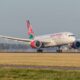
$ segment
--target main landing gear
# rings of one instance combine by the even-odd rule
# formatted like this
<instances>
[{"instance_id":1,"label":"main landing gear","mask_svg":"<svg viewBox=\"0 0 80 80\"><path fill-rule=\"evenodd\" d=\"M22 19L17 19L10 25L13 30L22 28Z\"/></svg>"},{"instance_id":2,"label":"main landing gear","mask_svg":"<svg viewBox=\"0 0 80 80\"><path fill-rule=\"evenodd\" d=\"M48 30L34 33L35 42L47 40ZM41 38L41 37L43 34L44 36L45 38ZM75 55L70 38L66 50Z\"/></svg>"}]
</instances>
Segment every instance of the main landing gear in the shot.
<instances>
[{"instance_id":1,"label":"main landing gear","mask_svg":"<svg viewBox=\"0 0 80 80\"><path fill-rule=\"evenodd\" d=\"M37 51L38 53L42 53L44 51L42 49L38 49Z\"/></svg>"},{"instance_id":2,"label":"main landing gear","mask_svg":"<svg viewBox=\"0 0 80 80\"><path fill-rule=\"evenodd\" d=\"M57 50L58 53L62 53L62 50Z\"/></svg>"}]
</instances>

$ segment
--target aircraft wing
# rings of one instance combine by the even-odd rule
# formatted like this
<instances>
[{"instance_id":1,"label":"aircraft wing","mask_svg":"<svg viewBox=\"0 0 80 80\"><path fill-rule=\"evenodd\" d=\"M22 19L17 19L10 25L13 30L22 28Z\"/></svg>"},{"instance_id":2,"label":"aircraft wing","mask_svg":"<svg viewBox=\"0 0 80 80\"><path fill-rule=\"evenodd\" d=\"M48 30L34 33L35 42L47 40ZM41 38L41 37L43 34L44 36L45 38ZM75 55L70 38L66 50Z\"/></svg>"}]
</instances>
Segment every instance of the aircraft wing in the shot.
<instances>
[{"instance_id":1,"label":"aircraft wing","mask_svg":"<svg viewBox=\"0 0 80 80\"><path fill-rule=\"evenodd\" d=\"M6 36L0 35L0 38L8 39L13 40L25 42L31 42L31 39L25 39L13 37Z\"/></svg>"},{"instance_id":2,"label":"aircraft wing","mask_svg":"<svg viewBox=\"0 0 80 80\"><path fill-rule=\"evenodd\" d=\"M29 43L33 40L29 39L26 39L13 37L0 35L0 39L1 38L12 40L18 41L25 42L28 44L31 44ZM45 46L46 47L50 44L50 43L51 42L47 41L40 40Z\"/></svg>"}]
</instances>

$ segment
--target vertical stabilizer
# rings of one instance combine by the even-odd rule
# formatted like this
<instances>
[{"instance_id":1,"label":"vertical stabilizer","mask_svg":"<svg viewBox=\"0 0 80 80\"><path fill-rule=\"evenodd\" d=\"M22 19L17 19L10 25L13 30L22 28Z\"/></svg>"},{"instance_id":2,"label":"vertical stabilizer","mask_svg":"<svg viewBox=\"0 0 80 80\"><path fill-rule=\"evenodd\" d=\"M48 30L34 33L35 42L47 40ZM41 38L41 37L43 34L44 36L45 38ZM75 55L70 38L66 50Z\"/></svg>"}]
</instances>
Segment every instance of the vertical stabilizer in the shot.
<instances>
[{"instance_id":1,"label":"vertical stabilizer","mask_svg":"<svg viewBox=\"0 0 80 80\"><path fill-rule=\"evenodd\" d=\"M29 39L33 39L34 37L34 33L32 29L32 25L31 25L29 20L26 21L28 30Z\"/></svg>"}]
</instances>

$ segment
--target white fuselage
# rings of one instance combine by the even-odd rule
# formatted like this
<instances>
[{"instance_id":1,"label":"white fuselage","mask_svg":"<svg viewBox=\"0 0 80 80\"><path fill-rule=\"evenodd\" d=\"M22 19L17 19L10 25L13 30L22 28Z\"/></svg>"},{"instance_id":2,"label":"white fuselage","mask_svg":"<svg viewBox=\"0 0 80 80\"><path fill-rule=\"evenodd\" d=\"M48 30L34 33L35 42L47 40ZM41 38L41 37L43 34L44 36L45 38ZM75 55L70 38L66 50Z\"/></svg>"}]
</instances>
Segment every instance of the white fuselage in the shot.
<instances>
[{"instance_id":1,"label":"white fuselage","mask_svg":"<svg viewBox=\"0 0 80 80\"><path fill-rule=\"evenodd\" d=\"M54 46L63 45L70 44L74 42L76 41L74 40L76 40L74 35L72 33L68 32L63 32L59 33L51 34L40 36L35 37L34 40L38 40L44 42L42 41L47 42L49 43L44 45L47 47L50 46Z\"/></svg>"}]
</instances>

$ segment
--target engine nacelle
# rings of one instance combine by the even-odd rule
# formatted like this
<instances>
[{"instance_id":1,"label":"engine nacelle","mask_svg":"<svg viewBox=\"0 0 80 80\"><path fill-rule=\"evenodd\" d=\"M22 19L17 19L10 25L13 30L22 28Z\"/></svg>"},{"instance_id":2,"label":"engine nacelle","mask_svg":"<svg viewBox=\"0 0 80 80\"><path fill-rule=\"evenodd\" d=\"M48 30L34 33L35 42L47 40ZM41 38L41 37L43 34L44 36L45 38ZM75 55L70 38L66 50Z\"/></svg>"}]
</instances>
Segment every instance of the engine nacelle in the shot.
<instances>
[{"instance_id":1,"label":"engine nacelle","mask_svg":"<svg viewBox=\"0 0 80 80\"><path fill-rule=\"evenodd\" d=\"M80 41L78 41L74 42L71 46L72 48L76 49L80 48Z\"/></svg>"},{"instance_id":2,"label":"engine nacelle","mask_svg":"<svg viewBox=\"0 0 80 80\"><path fill-rule=\"evenodd\" d=\"M32 42L31 40L30 46L33 48L41 48L42 46L42 42L41 42L37 40L33 40Z\"/></svg>"}]
</instances>

